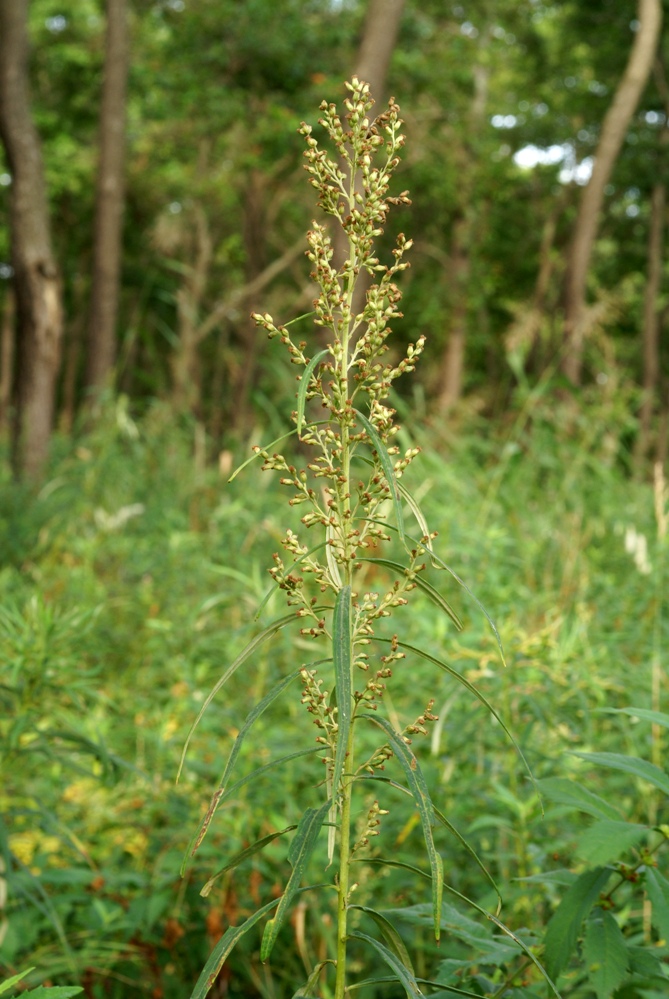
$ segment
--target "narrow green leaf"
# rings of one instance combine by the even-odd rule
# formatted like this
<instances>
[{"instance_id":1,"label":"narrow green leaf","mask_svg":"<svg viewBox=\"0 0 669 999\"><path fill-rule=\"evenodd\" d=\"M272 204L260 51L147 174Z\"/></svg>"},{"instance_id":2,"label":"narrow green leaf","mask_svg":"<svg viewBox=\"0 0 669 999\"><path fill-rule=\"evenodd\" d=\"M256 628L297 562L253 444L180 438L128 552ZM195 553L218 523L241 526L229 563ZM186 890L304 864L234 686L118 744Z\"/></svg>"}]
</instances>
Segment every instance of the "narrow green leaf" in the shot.
<instances>
[{"instance_id":1,"label":"narrow green leaf","mask_svg":"<svg viewBox=\"0 0 669 999\"><path fill-rule=\"evenodd\" d=\"M395 514L397 529L406 548L407 547L402 510L398 495L397 484L394 468L387 451L376 430L370 421L359 411L355 410L356 415L365 430L378 457L389 488Z\"/></svg>"},{"instance_id":2,"label":"narrow green leaf","mask_svg":"<svg viewBox=\"0 0 669 999\"><path fill-rule=\"evenodd\" d=\"M266 924L262 942L260 956L263 963L268 959L293 898L298 890L305 869L315 846L317 838L326 815L330 809L332 803L328 801L318 809L311 808L306 810L301 819L288 854L288 860L293 869L279 902L275 917Z\"/></svg>"},{"instance_id":3,"label":"narrow green leaf","mask_svg":"<svg viewBox=\"0 0 669 999\"><path fill-rule=\"evenodd\" d=\"M371 908L359 905L351 905L350 909L356 909L368 915L376 924L384 937L389 948L413 976L415 974L409 953L399 932L391 922L383 915L379 912Z\"/></svg>"},{"instance_id":4,"label":"narrow green leaf","mask_svg":"<svg viewBox=\"0 0 669 999\"><path fill-rule=\"evenodd\" d=\"M573 752L572 754L591 763L628 773L653 785L669 796L669 777L663 770L646 760L621 754L606 752L595 753Z\"/></svg>"},{"instance_id":5,"label":"narrow green leaf","mask_svg":"<svg viewBox=\"0 0 669 999\"><path fill-rule=\"evenodd\" d=\"M547 971L552 978L556 978L566 966L576 945L583 921L607 884L612 873L610 869L598 867L587 871L580 875L566 893L548 924L545 937L545 957Z\"/></svg>"},{"instance_id":6,"label":"narrow green leaf","mask_svg":"<svg viewBox=\"0 0 669 999\"><path fill-rule=\"evenodd\" d=\"M248 858L261 851L267 845L283 835L296 829L297 825L291 825L279 831L276 831L263 837L231 858L231 860L213 876L209 879L201 890L200 895L204 897L208 896L216 880L228 871L235 868Z\"/></svg>"},{"instance_id":7,"label":"narrow green leaf","mask_svg":"<svg viewBox=\"0 0 669 999\"><path fill-rule=\"evenodd\" d=\"M228 479L229 484L237 477L239 473L257 458L260 457L260 451L268 451L289 438L297 432L296 429L294 429L282 435L270 443L261 448L234 470Z\"/></svg>"},{"instance_id":8,"label":"narrow green leaf","mask_svg":"<svg viewBox=\"0 0 669 999\"><path fill-rule=\"evenodd\" d=\"M655 868L647 867L645 871L645 880L648 896L652 904L652 922L665 942L669 942L669 881Z\"/></svg>"},{"instance_id":9,"label":"narrow green leaf","mask_svg":"<svg viewBox=\"0 0 669 999\"><path fill-rule=\"evenodd\" d=\"M475 993L438 982L431 981L426 979L416 978L416 982L420 985L427 985L442 991L430 993L428 999L437 999L444 994L454 994L466 997L469 999L481 999L480 993ZM393 983L397 981L396 976L377 976L347 986L348 992L353 992L372 985L387 984Z\"/></svg>"},{"instance_id":10,"label":"narrow green leaf","mask_svg":"<svg viewBox=\"0 0 669 999\"><path fill-rule=\"evenodd\" d=\"M233 795L237 791L246 784L261 776L266 772L280 766L285 763L297 758L314 754L322 751L322 747L318 746L307 749L300 750L290 754L285 755L270 762L255 770L241 778L229 786L222 795L218 803L219 806Z\"/></svg>"},{"instance_id":11,"label":"narrow green leaf","mask_svg":"<svg viewBox=\"0 0 669 999\"><path fill-rule=\"evenodd\" d=\"M419 573L415 573L412 580L432 601L438 607L448 615L455 625L458 631L463 631L463 625L457 614L439 592ZM385 558L373 558L361 557L356 560L365 563L382 565L401 576L406 576L408 570L402 564Z\"/></svg>"},{"instance_id":12,"label":"narrow green leaf","mask_svg":"<svg viewBox=\"0 0 669 999\"><path fill-rule=\"evenodd\" d=\"M411 999L423 996L413 973L408 970L396 954L379 941L372 937L360 932L351 933L351 938L362 940L377 951L386 964L390 967L404 988L407 996Z\"/></svg>"},{"instance_id":13,"label":"narrow green leaf","mask_svg":"<svg viewBox=\"0 0 669 999\"><path fill-rule=\"evenodd\" d=\"M534 965L547 983L557 999L561 998L553 981L526 943L512 931L495 915L478 905L478 904L444 882L443 886L444 890L477 911L491 921L507 936L515 942L526 956ZM383 858L366 858L360 862L369 865L387 866L405 870L431 881L431 875L414 866L401 861L388 860Z\"/></svg>"},{"instance_id":14,"label":"narrow green leaf","mask_svg":"<svg viewBox=\"0 0 669 999\"><path fill-rule=\"evenodd\" d=\"M214 686L206 698L197 716L188 733L181 756L176 779L179 780L188 748L193 735L207 708L217 693L242 664L255 652L257 648L282 628L296 620L294 612L276 620L251 640L224 673Z\"/></svg>"},{"instance_id":15,"label":"narrow green leaf","mask_svg":"<svg viewBox=\"0 0 669 999\"><path fill-rule=\"evenodd\" d=\"M33 966L13 976L2 983L0 983L0 994L8 991L22 979L36 969Z\"/></svg>"},{"instance_id":16,"label":"narrow green leaf","mask_svg":"<svg viewBox=\"0 0 669 999\"><path fill-rule=\"evenodd\" d=\"M329 964L336 965L336 962L330 959L327 959L318 963L314 968L305 984L299 988L293 995L292 999L317 999L317 992L319 979L323 968Z\"/></svg>"},{"instance_id":17,"label":"narrow green leaf","mask_svg":"<svg viewBox=\"0 0 669 999\"><path fill-rule=\"evenodd\" d=\"M253 724L269 706L300 673L299 668L275 685L259 703L254 707L245 720L235 740L223 773L206 814L189 846L181 868L181 876L183 876L188 859L193 857L201 844L221 800L245 738Z\"/></svg>"},{"instance_id":18,"label":"narrow green leaf","mask_svg":"<svg viewBox=\"0 0 669 999\"><path fill-rule=\"evenodd\" d=\"M397 733L385 718L370 714L360 716L367 719L382 729L387 735L394 752L404 772L419 812L432 875L432 896L434 920L434 931L436 940L440 939L440 919L443 890L443 864L434 842L432 828L435 822L435 814L428 787L415 755L399 733Z\"/></svg>"},{"instance_id":19,"label":"narrow green leaf","mask_svg":"<svg viewBox=\"0 0 669 999\"><path fill-rule=\"evenodd\" d=\"M337 593L333 618L333 652L337 705L337 721L338 727L333 776L333 796L339 796L339 786L344 769L348 745L352 714L351 703L352 694L351 683L351 653L352 649L351 638L351 587L347 585Z\"/></svg>"},{"instance_id":20,"label":"narrow green leaf","mask_svg":"<svg viewBox=\"0 0 669 999\"><path fill-rule=\"evenodd\" d=\"M534 786L536 785L531 769L518 743L501 717L488 699L469 681L453 667L449 665L441 659L419 648L400 641L398 646L432 663L450 675L460 683L483 704L498 722L516 750L527 771L528 775ZM391 644L391 639L383 639L375 636L374 641L386 644Z\"/></svg>"},{"instance_id":21,"label":"narrow green leaf","mask_svg":"<svg viewBox=\"0 0 669 999\"><path fill-rule=\"evenodd\" d=\"M619 714L623 714L634 717L657 724L665 728L669 728L669 714L664 713L647 709L632 707L627 707L623 708L605 708L595 709L600 713Z\"/></svg>"},{"instance_id":22,"label":"narrow green leaf","mask_svg":"<svg viewBox=\"0 0 669 999\"><path fill-rule=\"evenodd\" d=\"M318 364L330 353L329 349L323 349L312 358L307 365L304 372L301 377L298 394L298 399L296 425L297 435L301 435L302 428L304 421L304 417L306 402L306 396L311 378Z\"/></svg>"},{"instance_id":23,"label":"narrow green leaf","mask_svg":"<svg viewBox=\"0 0 669 999\"><path fill-rule=\"evenodd\" d=\"M432 546L433 542L430 538L430 533L426 519L418 503L413 497L401 480L396 478L396 484L404 500L413 514L422 533L422 538L427 539L421 542L425 548L432 553Z\"/></svg>"},{"instance_id":24,"label":"narrow green leaf","mask_svg":"<svg viewBox=\"0 0 669 999\"><path fill-rule=\"evenodd\" d=\"M239 940L270 911L279 905L281 899L273 899L254 913L243 923L237 927L229 927L215 946L208 959L198 979L189 999L203 999L212 987L222 967ZM330 884L319 884L299 888L294 894L321 888L331 888Z\"/></svg>"},{"instance_id":25,"label":"narrow green leaf","mask_svg":"<svg viewBox=\"0 0 669 999\"><path fill-rule=\"evenodd\" d=\"M615 919L610 912L598 908L587 922L582 954L587 967L589 981L599 999L609 999L613 991L623 982L628 970L629 960L624 937Z\"/></svg>"},{"instance_id":26,"label":"narrow green leaf","mask_svg":"<svg viewBox=\"0 0 669 999\"><path fill-rule=\"evenodd\" d=\"M39 986L36 988L20 994L27 999L69 999L83 992L83 988L75 986L51 986L47 987Z\"/></svg>"},{"instance_id":27,"label":"narrow green leaf","mask_svg":"<svg viewBox=\"0 0 669 999\"><path fill-rule=\"evenodd\" d=\"M579 838L578 855L592 864L603 865L614 859L618 859L626 850L635 845L648 834L649 830L647 826L621 821L615 821L606 819L595 823Z\"/></svg>"},{"instance_id":28,"label":"narrow green leaf","mask_svg":"<svg viewBox=\"0 0 669 999\"><path fill-rule=\"evenodd\" d=\"M631 973L648 979L658 978L666 980L667 975L663 965L657 956L646 947L642 946L627 946Z\"/></svg>"},{"instance_id":29,"label":"narrow green leaf","mask_svg":"<svg viewBox=\"0 0 669 999\"><path fill-rule=\"evenodd\" d=\"M620 812L601 797L572 779L562 778L546 778L537 782L540 792L547 798L557 804L566 805L587 813L596 818L617 820L621 818Z\"/></svg>"},{"instance_id":30,"label":"narrow green leaf","mask_svg":"<svg viewBox=\"0 0 669 999\"><path fill-rule=\"evenodd\" d=\"M436 806L433 806L435 814L438 819L451 833L469 854L477 865L497 895L498 901L498 913L501 908L502 902L502 898L498 887L492 876L479 857L475 850L457 829Z\"/></svg>"}]
</instances>

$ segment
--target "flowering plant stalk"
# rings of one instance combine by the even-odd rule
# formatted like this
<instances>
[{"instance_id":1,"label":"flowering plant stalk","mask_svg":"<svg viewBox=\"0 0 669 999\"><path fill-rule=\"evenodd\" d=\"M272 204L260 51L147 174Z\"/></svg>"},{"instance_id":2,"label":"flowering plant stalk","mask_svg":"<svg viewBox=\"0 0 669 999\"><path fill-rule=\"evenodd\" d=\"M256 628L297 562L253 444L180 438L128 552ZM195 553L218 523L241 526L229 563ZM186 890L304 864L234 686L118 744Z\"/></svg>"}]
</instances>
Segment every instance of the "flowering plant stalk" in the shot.
<instances>
[{"instance_id":1,"label":"flowering plant stalk","mask_svg":"<svg viewBox=\"0 0 669 999\"><path fill-rule=\"evenodd\" d=\"M193 992L193 999L204 997L237 940L266 915L260 958L268 961L282 924L299 890L322 829L327 828L327 867L337 871L327 883L309 887L336 892L336 952L313 968L308 982L295 995L317 995L321 977L334 974L334 999L343 999L349 987L348 953L352 940L365 942L382 959L410 997L423 994L399 931L381 913L356 903L353 865L377 835L385 810L375 797L357 831L351 816L355 791L388 787L383 771L390 760L396 764L420 817L428 860L434 934L438 941L442 925L443 863L435 842L435 826L453 829L434 804L411 743L434 719L432 697L416 719L399 732L381 711L385 689L398 663L408 655L426 660L465 686L500 720L494 708L462 675L436 655L380 631L389 619L419 589L460 627L457 615L426 577L426 568L449 568L437 556L422 512L400 479L420 449L401 450L395 442L398 428L387 399L395 379L412 370L425 345L421 336L395 365L384 360L391 321L400 316L397 278L408 265L404 258L412 243L400 234L389 265L380 263L374 248L392 206L410 203L406 191L391 197L390 184L404 140L398 106L392 98L386 110L372 120L369 87L355 78L348 85L343 121L333 104L322 103L320 120L339 156L331 158L304 123L300 130L306 141L306 170L319 195L319 207L345 230L348 256L338 269L334 264L332 239L324 225L315 222L307 237L308 255L319 293L314 305L315 324L328 332L328 345L312 354L269 314L255 314L255 323L283 344L301 373L293 429L310 458L299 468L270 446L253 450L292 492L289 504L304 508L300 534L288 529L269 572L291 610L257 635L224 673L208 697L195 724L222 685L262 643L287 626L298 622L300 635L327 649L323 656L285 676L252 711L238 734L219 786L189 852L193 854L201 842L217 808L230 792L230 776L246 733L263 711L297 678L302 683L302 702L317 728L325 775L321 803L306 810L294 831L288 857L292 871L280 898L263 906L240 926L228 929L215 948ZM234 858L203 889L205 895L219 876L282 835L278 833L263 838ZM372 279L362 311L354 314L354 290L365 273ZM365 590L364 580L371 564L376 574L389 580L383 593ZM357 929L363 916L376 926L377 937ZM412 538L405 529L405 508L418 525ZM398 556L374 554L380 544L395 546ZM357 737L362 726L377 733L376 743ZM317 402L323 418L311 417Z\"/></svg>"}]
</instances>

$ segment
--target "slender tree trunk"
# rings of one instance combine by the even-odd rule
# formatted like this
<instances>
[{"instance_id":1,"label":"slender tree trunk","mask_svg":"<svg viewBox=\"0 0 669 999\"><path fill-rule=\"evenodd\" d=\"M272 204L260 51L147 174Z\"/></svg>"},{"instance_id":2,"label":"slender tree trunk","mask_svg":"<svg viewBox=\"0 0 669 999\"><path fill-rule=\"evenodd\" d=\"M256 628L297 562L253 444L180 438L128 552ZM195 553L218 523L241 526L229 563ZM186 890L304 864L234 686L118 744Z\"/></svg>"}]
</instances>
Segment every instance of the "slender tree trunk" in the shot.
<instances>
[{"instance_id":1,"label":"slender tree trunk","mask_svg":"<svg viewBox=\"0 0 669 999\"><path fill-rule=\"evenodd\" d=\"M604 119L591 177L583 191L565 275L564 322L565 349L563 367L564 374L575 386L580 383L583 357L584 337L584 314L586 283L604 197L604 192L624 140L629 124L649 77L657 48L662 20L661 0L638 0L638 27L627 65L610 107Z\"/></svg>"},{"instance_id":2,"label":"slender tree trunk","mask_svg":"<svg viewBox=\"0 0 669 999\"><path fill-rule=\"evenodd\" d=\"M105 62L99 133L99 156L96 195L92 285L89 322L86 379L86 387L97 392L110 380L115 359L124 194L125 114L129 50L126 0L106 0L107 27L105 49Z\"/></svg>"},{"instance_id":3,"label":"slender tree trunk","mask_svg":"<svg viewBox=\"0 0 669 999\"><path fill-rule=\"evenodd\" d=\"M643 398L639 416L640 424L635 456L639 462L643 461L649 450L652 417L655 409L660 368L659 363L659 299L661 291L664 232L666 224L666 189L664 183L660 182L654 186L652 193L648 241L648 254L647 279L644 294L644 316L642 336L643 354Z\"/></svg>"},{"instance_id":4,"label":"slender tree trunk","mask_svg":"<svg viewBox=\"0 0 669 999\"><path fill-rule=\"evenodd\" d=\"M0 434L5 435L10 430L10 410L12 394L15 340L15 315L14 296L12 288L8 287L6 292L0 328Z\"/></svg>"},{"instance_id":5,"label":"slender tree trunk","mask_svg":"<svg viewBox=\"0 0 669 999\"><path fill-rule=\"evenodd\" d=\"M202 338L199 327L201 310L209 278L213 251L213 243L205 212L199 204L194 207L194 226L192 251L193 263L189 268L177 296L178 343L170 358L173 392L173 404L176 411L182 413L197 413L201 399L201 368L199 349Z\"/></svg>"},{"instance_id":6,"label":"slender tree trunk","mask_svg":"<svg viewBox=\"0 0 669 999\"><path fill-rule=\"evenodd\" d=\"M56 380L58 375L63 324L60 280L52 249L40 140L31 117L28 74L27 0L0 0L0 132L12 178L10 197L10 223L17 315L17 372L14 438L14 462L17 473L33 479L39 476L46 460L53 421Z\"/></svg>"}]
</instances>

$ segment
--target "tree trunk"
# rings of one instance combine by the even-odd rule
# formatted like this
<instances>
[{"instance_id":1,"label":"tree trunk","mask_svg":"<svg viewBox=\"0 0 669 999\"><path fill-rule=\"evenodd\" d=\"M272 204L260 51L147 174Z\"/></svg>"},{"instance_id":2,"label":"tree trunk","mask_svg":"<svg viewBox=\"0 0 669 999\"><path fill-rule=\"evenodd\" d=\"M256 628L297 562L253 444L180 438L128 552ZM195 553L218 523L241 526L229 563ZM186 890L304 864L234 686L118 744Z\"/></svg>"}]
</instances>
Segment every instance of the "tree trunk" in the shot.
<instances>
[{"instance_id":1,"label":"tree trunk","mask_svg":"<svg viewBox=\"0 0 669 999\"><path fill-rule=\"evenodd\" d=\"M586 283L605 190L626 134L630 121L639 101L651 71L658 43L662 19L661 0L638 0L638 28L627 65L610 107L604 119L591 177L583 192L577 218L565 276L564 314L564 357L562 368L566 377L576 386L580 383L583 357L584 337L584 314Z\"/></svg>"},{"instance_id":2,"label":"tree trunk","mask_svg":"<svg viewBox=\"0 0 669 999\"><path fill-rule=\"evenodd\" d=\"M53 421L56 379L58 374L63 323L60 280L52 251L48 210L40 142L30 112L28 71L27 0L0 0L0 131L12 179L10 198L10 219L12 258L17 315L17 371L15 420L13 446L15 471L29 478L38 478L46 461Z\"/></svg>"},{"instance_id":3,"label":"tree trunk","mask_svg":"<svg viewBox=\"0 0 669 999\"><path fill-rule=\"evenodd\" d=\"M10 430L10 410L12 394L15 339L15 317L14 296L11 286L6 291L0 331L0 434L4 435Z\"/></svg>"},{"instance_id":4,"label":"tree trunk","mask_svg":"<svg viewBox=\"0 0 669 999\"><path fill-rule=\"evenodd\" d=\"M106 0L107 24L105 50L105 62L99 132L99 150L94 231L93 271L88 336L86 387L97 392L110 380L115 359L124 194L125 111L129 52L126 0Z\"/></svg>"},{"instance_id":5,"label":"tree trunk","mask_svg":"<svg viewBox=\"0 0 669 999\"><path fill-rule=\"evenodd\" d=\"M646 456L649 449L652 419L657 399L657 391L659 376L659 299L661 290L664 232L666 221L666 189L664 183L660 182L654 186L652 193L648 241L648 255L647 278L644 294L644 316L642 336L643 350L643 397L639 418L640 422L635 457L640 463Z\"/></svg>"}]
</instances>

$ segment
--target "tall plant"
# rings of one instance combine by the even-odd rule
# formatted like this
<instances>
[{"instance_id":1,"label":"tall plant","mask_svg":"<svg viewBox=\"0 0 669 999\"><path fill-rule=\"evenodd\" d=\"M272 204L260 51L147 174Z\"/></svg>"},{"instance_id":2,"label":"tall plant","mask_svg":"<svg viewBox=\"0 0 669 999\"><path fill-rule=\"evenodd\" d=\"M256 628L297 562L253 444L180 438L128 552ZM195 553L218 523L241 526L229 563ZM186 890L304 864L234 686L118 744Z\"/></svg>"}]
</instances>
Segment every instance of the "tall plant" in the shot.
<instances>
[{"instance_id":1,"label":"tall plant","mask_svg":"<svg viewBox=\"0 0 669 999\"><path fill-rule=\"evenodd\" d=\"M302 532L287 531L281 542L289 558L275 554L270 574L291 609L256 636L224 673L204 703L195 725L216 693L261 644L287 625L299 623L301 635L322 651L281 680L251 712L237 735L219 786L189 852L196 852L219 805L232 793L231 774L248 729L293 680L302 683L302 702L317 727L325 773L323 801L305 811L294 831L288 857L292 870L280 898L267 903L238 927L229 927L213 951L192 994L204 997L236 942L261 919L276 910L264 927L260 957L266 962L303 880L322 828L327 827L327 860L337 872L330 882L312 887L336 893L336 952L315 967L298 995L316 995L326 964L334 967L334 999L342 999L350 986L348 953L352 940L364 942L382 959L410 997L422 993L401 935L383 914L357 903L352 865L376 835L386 810L374 799L362 829L354 830L352 807L355 793L387 789L386 765L393 760L404 779L391 782L412 797L423 829L431 887L431 921L437 941L442 927L444 873L435 838L435 826L453 827L435 806L411 742L435 720L432 697L417 718L400 732L380 709L394 670L405 657L424 659L466 687L498 718L495 708L467 680L430 649L414 647L388 628L389 620L419 589L460 627L458 617L426 576L427 567L449 569L436 554L425 519L400 477L419 452L414 446L402 453L395 442L398 428L387 402L393 381L413 369L425 343L421 336L398 363L384 362L391 321L398 316L401 294L396 284L412 242L400 234L389 267L375 257L375 241L382 233L391 206L410 203L406 191L392 197L388 191L404 140L396 101L374 119L368 85L353 78L343 121L334 104L321 103L321 123L335 148L337 160L322 149L307 123L300 128L306 142L306 167L321 209L345 230L348 257L338 270L333 265L332 236L317 222L307 236L313 278L319 287L313 322L328 332L329 344L314 354L268 314L255 314L256 323L284 345L301 374L293 429L310 458L299 468L270 446L255 449L265 468L281 472L281 482L291 490L290 506L303 506ZM215 879L276 839L278 832L265 837L233 858L203 889L206 895ZM365 272L373 277L362 312L353 314L354 289ZM365 591L365 570L370 564L390 581L383 592ZM361 912L376 925L377 937L357 930ZM418 525L413 538L404 525L406 509ZM520 941L515 942L530 962L535 960ZM363 729L375 731L375 742L364 736ZM321 420L311 416L312 408L325 415Z\"/></svg>"}]
</instances>

